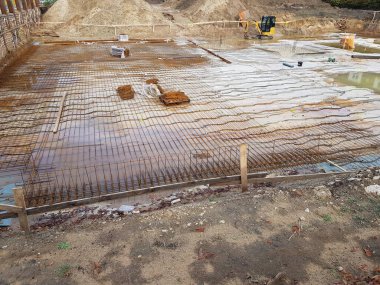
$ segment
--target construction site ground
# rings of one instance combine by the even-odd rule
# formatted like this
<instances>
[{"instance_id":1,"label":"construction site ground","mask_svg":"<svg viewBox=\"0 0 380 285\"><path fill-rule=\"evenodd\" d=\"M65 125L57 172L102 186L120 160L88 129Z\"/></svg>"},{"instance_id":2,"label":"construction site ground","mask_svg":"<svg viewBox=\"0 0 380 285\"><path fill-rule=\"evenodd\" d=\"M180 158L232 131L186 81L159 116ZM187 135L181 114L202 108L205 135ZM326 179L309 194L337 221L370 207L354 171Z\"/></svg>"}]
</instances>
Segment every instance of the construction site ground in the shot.
<instances>
[{"instance_id":1,"label":"construction site ground","mask_svg":"<svg viewBox=\"0 0 380 285\"><path fill-rule=\"evenodd\" d=\"M337 9L319 0L270 0L162 0L94 1L58 0L26 34L29 41L18 48L17 29L6 32L16 51L2 58L0 77L0 204L14 204L13 188L22 187L27 211L44 215L29 215L32 233L28 235L20 233L17 219L0 220L0 284L231 284L288 285L293 284L380 285L379 187L380 175L380 50L378 13L372 11ZM250 185L246 194L237 186L202 186L188 189L184 187L239 177L245 169L244 146L248 145L247 172L268 181L307 175L317 175L325 178L293 183ZM243 40L243 30L235 20L241 10L249 10L253 18L259 20L263 14L277 16L276 34L273 40ZM343 32L357 32L354 50L342 50L340 40L348 35ZM115 198L123 198L59 212L50 210ZM120 34L129 35L129 42L117 41ZM124 49L123 57L112 56ZM152 192L138 197L136 193ZM257 34L252 28L250 36Z\"/></svg>"},{"instance_id":2,"label":"construction site ground","mask_svg":"<svg viewBox=\"0 0 380 285\"><path fill-rule=\"evenodd\" d=\"M49 223L42 222L41 217L34 217L34 232L29 236L13 230L0 232L0 284L278 284L379 284L370 282L380 273L379 196L365 193L365 186L378 184L380 170L371 170L339 178L272 185L250 186L248 193L241 193L239 187L213 187L204 193L205 186L185 190L190 195L188 200L164 209L140 214L89 214L100 205L47 215ZM273 279L277 275L283 278ZM64 219L68 214L71 219ZM151 196L152 201L158 197Z\"/></svg>"},{"instance_id":3,"label":"construction site ground","mask_svg":"<svg viewBox=\"0 0 380 285\"><path fill-rule=\"evenodd\" d=\"M157 40L146 41L136 40L123 44L130 49L130 56L125 59L110 56L111 46L121 44L117 42L66 42L35 45L21 58L1 74L0 100L1 120L0 168L2 172L1 187L24 183L28 207L46 205L106 194L208 178L239 174L239 144L249 144L248 172L271 171L287 174L292 167L308 168L309 173L340 170L325 164L329 159L348 169L376 166L379 162L378 148L380 144L379 113L379 96L376 88L378 65L376 61L351 58L352 52L324 45L339 42L339 35L333 34L317 40L285 40L270 42L251 41L235 44L229 41L199 40L195 42L179 39L173 41ZM191 101L185 104L166 106L155 96L147 93L146 80L157 79L164 90L184 92ZM117 88L131 84L135 93L131 100L123 100L117 95ZM358 38L356 42L378 51L379 45L366 38ZM327 62L332 57L336 62ZM358 80L366 85L358 85ZM368 81L367 74L372 76Z\"/></svg>"}]
</instances>

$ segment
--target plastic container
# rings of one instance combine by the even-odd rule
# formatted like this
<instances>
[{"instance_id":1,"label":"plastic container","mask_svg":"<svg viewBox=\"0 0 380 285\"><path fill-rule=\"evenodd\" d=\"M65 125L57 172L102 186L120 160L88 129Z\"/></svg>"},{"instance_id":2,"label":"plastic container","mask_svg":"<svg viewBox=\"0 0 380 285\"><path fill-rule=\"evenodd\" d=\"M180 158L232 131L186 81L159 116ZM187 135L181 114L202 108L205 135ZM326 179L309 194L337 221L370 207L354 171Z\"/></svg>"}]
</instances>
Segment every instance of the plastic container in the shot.
<instances>
[{"instance_id":1,"label":"plastic container","mask_svg":"<svg viewBox=\"0 0 380 285\"><path fill-rule=\"evenodd\" d=\"M125 34L120 34L118 38L119 41L121 42L125 42L129 41L129 36Z\"/></svg>"},{"instance_id":2,"label":"plastic container","mask_svg":"<svg viewBox=\"0 0 380 285\"><path fill-rule=\"evenodd\" d=\"M340 44L341 43L343 49L352 50L356 49L355 48L355 39L356 35L354 34L345 34L341 36Z\"/></svg>"}]
</instances>

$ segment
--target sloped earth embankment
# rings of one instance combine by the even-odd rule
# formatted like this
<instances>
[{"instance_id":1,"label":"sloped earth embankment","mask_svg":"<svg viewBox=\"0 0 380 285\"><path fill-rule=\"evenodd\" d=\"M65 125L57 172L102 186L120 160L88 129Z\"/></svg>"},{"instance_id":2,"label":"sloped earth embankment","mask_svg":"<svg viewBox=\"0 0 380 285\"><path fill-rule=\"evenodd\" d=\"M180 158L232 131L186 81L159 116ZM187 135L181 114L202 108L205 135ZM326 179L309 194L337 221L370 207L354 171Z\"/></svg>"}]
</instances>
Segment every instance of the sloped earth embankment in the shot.
<instances>
[{"instance_id":1,"label":"sloped earth embankment","mask_svg":"<svg viewBox=\"0 0 380 285\"><path fill-rule=\"evenodd\" d=\"M287 24L281 24L277 25L278 35L306 35L342 31L346 32L365 33L372 35L378 34L380 30L379 19L372 23L373 13L366 11L335 8L319 0L269 1L257 0L253 1L243 0L215 0L202 1L198 0L186 1L170 0L166 1L146 0L120 1L116 2L111 0L103 1L94 0L88 1L84 4L71 0L58 0L43 17L43 22L64 22L60 24L46 24L35 34L49 35L49 31L54 31L55 35L62 39L71 38L110 38L115 37L115 29L106 25L132 25L128 27L117 27L116 34L126 33L134 37L153 37L196 36L200 34L208 36L213 36L217 27L211 26L194 26L190 24L207 21L235 21L240 11L249 10L253 19L259 20L262 15L275 15L279 22L291 22ZM152 29L151 25L157 25L156 29Z\"/></svg>"}]
</instances>

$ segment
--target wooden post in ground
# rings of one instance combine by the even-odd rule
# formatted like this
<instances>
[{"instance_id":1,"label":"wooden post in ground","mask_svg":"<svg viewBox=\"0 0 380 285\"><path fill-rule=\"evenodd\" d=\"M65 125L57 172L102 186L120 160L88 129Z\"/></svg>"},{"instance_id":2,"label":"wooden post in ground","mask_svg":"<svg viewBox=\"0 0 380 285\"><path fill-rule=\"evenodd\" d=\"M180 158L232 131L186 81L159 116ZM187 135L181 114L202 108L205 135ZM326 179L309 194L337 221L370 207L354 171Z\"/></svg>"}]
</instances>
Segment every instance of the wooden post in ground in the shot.
<instances>
[{"instance_id":1,"label":"wooden post in ground","mask_svg":"<svg viewBox=\"0 0 380 285\"><path fill-rule=\"evenodd\" d=\"M0 0L0 6L1 14L5 14L3 15L7 14L7 9L5 4L5 0Z\"/></svg>"},{"instance_id":2,"label":"wooden post in ground","mask_svg":"<svg viewBox=\"0 0 380 285\"><path fill-rule=\"evenodd\" d=\"M27 8L28 10L32 9L32 7L31 0L26 0Z\"/></svg>"},{"instance_id":3,"label":"wooden post in ground","mask_svg":"<svg viewBox=\"0 0 380 285\"><path fill-rule=\"evenodd\" d=\"M241 178L241 182L242 192L244 192L248 191L248 172L247 168L248 160L248 148L247 144L243 144L241 145L240 146L240 166Z\"/></svg>"},{"instance_id":4,"label":"wooden post in ground","mask_svg":"<svg viewBox=\"0 0 380 285\"><path fill-rule=\"evenodd\" d=\"M26 211L26 206L23 188L19 187L20 188L16 188L12 191L14 192L15 205L22 208L22 210L18 213L18 217L21 230L26 231L24 232L29 233L30 229L29 226L28 219Z\"/></svg>"},{"instance_id":5,"label":"wooden post in ground","mask_svg":"<svg viewBox=\"0 0 380 285\"><path fill-rule=\"evenodd\" d=\"M0 29L1 31L4 44L5 47L7 52L10 52L10 50L8 46L4 31L5 29L5 27L0 27ZM0 8L1 14L6 15L7 13L6 5L5 4L5 0L0 0Z\"/></svg>"},{"instance_id":6,"label":"wooden post in ground","mask_svg":"<svg viewBox=\"0 0 380 285\"><path fill-rule=\"evenodd\" d=\"M14 14L15 12L15 8L12 0L6 0L9 12L10 13Z\"/></svg>"},{"instance_id":7,"label":"wooden post in ground","mask_svg":"<svg viewBox=\"0 0 380 285\"><path fill-rule=\"evenodd\" d=\"M22 4L21 0L15 0L16 6L18 11L21 13L22 9Z\"/></svg>"},{"instance_id":8,"label":"wooden post in ground","mask_svg":"<svg viewBox=\"0 0 380 285\"><path fill-rule=\"evenodd\" d=\"M27 10L28 8L26 0L21 0L22 2L23 10Z\"/></svg>"}]
</instances>

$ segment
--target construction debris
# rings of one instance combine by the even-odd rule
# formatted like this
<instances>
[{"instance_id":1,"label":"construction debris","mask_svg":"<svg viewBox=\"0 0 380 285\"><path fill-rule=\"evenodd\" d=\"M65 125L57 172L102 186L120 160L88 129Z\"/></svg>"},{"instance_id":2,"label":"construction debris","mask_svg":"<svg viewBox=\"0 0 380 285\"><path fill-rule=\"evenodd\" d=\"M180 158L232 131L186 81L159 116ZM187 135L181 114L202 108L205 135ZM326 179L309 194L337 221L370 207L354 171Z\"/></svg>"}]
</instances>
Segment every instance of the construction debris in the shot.
<instances>
[{"instance_id":1,"label":"construction debris","mask_svg":"<svg viewBox=\"0 0 380 285\"><path fill-rule=\"evenodd\" d=\"M122 42L126 42L129 41L129 36L124 34L120 34L118 38L118 40Z\"/></svg>"},{"instance_id":2,"label":"construction debris","mask_svg":"<svg viewBox=\"0 0 380 285\"><path fill-rule=\"evenodd\" d=\"M131 85L126 85L122 86L119 86L117 89L118 94L121 99L124 100L129 100L134 98L135 91Z\"/></svg>"},{"instance_id":3,"label":"construction debris","mask_svg":"<svg viewBox=\"0 0 380 285\"><path fill-rule=\"evenodd\" d=\"M369 194L374 194L378 196L380 196L380 185L369 185L371 186L367 186L365 189L365 192Z\"/></svg>"},{"instance_id":4,"label":"construction debris","mask_svg":"<svg viewBox=\"0 0 380 285\"><path fill-rule=\"evenodd\" d=\"M283 65L290 68L294 68L294 65L287 63L283 63Z\"/></svg>"},{"instance_id":5,"label":"construction debris","mask_svg":"<svg viewBox=\"0 0 380 285\"><path fill-rule=\"evenodd\" d=\"M187 95L183 92L179 91L168 91L159 97L161 102L168 106L169 105L180 104L185 103L189 103L190 101L190 100Z\"/></svg>"},{"instance_id":6,"label":"construction debris","mask_svg":"<svg viewBox=\"0 0 380 285\"><path fill-rule=\"evenodd\" d=\"M157 78L147 79L146 82L147 84L156 86L159 91L161 95L159 97L160 101L164 103L166 105L172 105L176 104L189 103L190 101L189 97L183 92L179 91L166 91L158 84L159 80Z\"/></svg>"},{"instance_id":7,"label":"construction debris","mask_svg":"<svg viewBox=\"0 0 380 285\"><path fill-rule=\"evenodd\" d=\"M121 48L116 46L112 46L111 49L111 55L115 57L125 58L129 56L130 54L130 52L128 48Z\"/></svg>"},{"instance_id":8,"label":"construction debris","mask_svg":"<svg viewBox=\"0 0 380 285\"><path fill-rule=\"evenodd\" d=\"M146 83L149 84L156 84L157 85L159 81L157 78L153 78L146 80Z\"/></svg>"}]
</instances>

